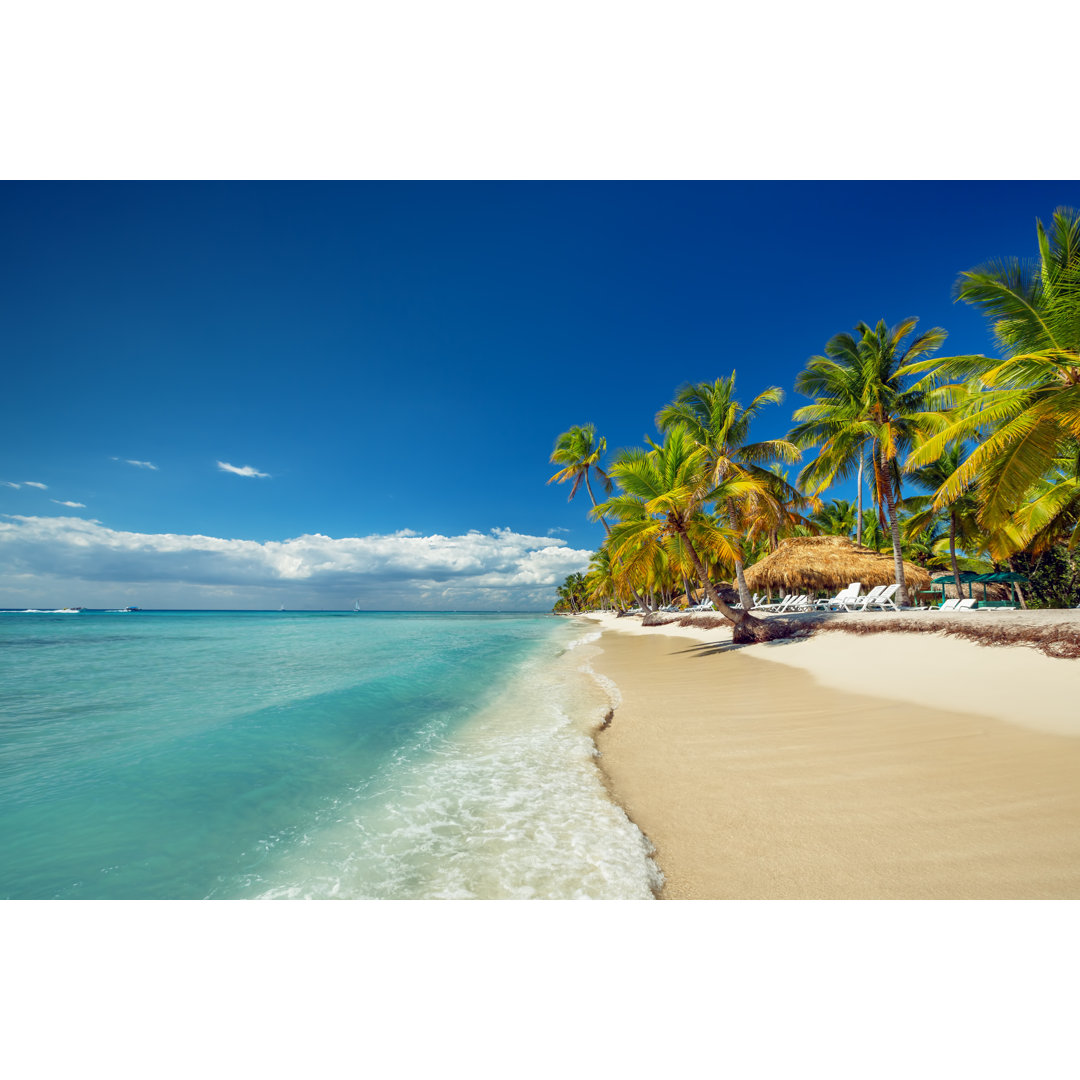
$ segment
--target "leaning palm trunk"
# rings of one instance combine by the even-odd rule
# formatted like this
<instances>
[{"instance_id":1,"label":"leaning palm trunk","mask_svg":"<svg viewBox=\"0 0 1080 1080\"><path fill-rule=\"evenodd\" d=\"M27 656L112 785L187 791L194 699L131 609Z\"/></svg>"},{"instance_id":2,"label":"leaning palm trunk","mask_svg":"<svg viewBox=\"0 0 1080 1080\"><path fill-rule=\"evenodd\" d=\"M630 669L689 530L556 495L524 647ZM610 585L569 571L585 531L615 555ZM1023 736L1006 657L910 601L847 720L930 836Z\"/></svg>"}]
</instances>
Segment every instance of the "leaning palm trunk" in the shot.
<instances>
[{"instance_id":1,"label":"leaning palm trunk","mask_svg":"<svg viewBox=\"0 0 1080 1080\"><path fill-rule=\"evenodd\" d=\"M899 587L897 591L897 599L900 605L911 606L905 580L898 518L892 488L892 479L884 455L880 454L881 483L879 487L885 499L891 533L895 568L895 579Z\"/></svg>"},{"instance_id":2,"label":"leaning palm trunk","mask_svg":"<svg viewBox=\"0 0 1080 1080\"><path fill-rule=\"evenodd\" d=\"M743 560L737 556L734 560L735 574L741 604L744 611L749 611L753 606L752 596L745 581ZM728 499L728 514L730 523L733 528L737 527L737 511L733 500Z\"/></svg>"},{"instance_id":3,"label":"leaning palm trunk","mask_svg":"<svg viewBox=\"0 0 1080 1080\"><path fill-rule=\"evenodd\" d=\"M741 559L734 560L736 582L740 598L740 602L744 611L750 611L753 607L753 599L745 579L744 569L744 565Z\"/></svg>"},{"instance_id":4,"label":"leaning palm trunk","mask_svg":"<svg viewBox=\"0 0 1080 1080\"><path fill-rule=\"evenodd\" d=\"M685 545L706 594L712 602L717 612L733 624L733 644L743 644L769 640L773 637L765 622L750 615L747 610L737 611L729 607L722 599L712 582L700 557L690 540L685 528L679 528L678 532Z\"/></svg>"}]
</instances>

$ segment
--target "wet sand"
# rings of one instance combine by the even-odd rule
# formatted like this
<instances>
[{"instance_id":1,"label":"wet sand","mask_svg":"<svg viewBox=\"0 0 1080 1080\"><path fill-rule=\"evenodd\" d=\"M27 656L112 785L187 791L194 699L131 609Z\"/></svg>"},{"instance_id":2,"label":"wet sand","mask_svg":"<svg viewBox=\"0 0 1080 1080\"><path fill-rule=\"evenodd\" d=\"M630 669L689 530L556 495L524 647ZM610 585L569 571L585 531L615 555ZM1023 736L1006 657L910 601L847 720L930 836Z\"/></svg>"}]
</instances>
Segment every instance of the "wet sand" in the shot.
<instances>
[{"instance_id":1,"label":"wet sand","mask_svg":"<svg viewBox=\"0 0 1080 1080\"><path fill-rule=\"evenodd\" d=\"M1080 684L1080 662L1034 658L1057 666L1056 721L1047 730L968 710L962 688L966 680L993 680L1005 649L989 649L950 640L947 647L968 662L955 694L938 693L942 707L877 695L878 686L889 686L897 634L858 638L836 633L789 645L732 649L722 634L623 633L607 624L589 663L618 686L621 697L610 726L596 735L601 764L613 795L654 844L666 879L663 898L814 899L1000 899L1080 897L1080 722L1069 728L1061 689ZM876 688L873 696L823 684L813 672L820 668L828 679L831 665ZM940 655L941 639L925 636L907 646ZM855 639L857 666L835 663ZM1030 684L1026 697L1037 708L1039 686Z\"/></svg>"}]
</instances>

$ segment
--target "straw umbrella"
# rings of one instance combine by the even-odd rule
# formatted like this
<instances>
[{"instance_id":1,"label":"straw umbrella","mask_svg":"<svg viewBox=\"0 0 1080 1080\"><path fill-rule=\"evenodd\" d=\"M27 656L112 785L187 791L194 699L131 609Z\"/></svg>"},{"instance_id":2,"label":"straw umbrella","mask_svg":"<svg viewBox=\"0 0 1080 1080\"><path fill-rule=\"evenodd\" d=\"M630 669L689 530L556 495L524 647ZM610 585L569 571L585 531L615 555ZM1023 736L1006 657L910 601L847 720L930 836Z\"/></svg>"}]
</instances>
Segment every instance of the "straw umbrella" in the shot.
<instances>
[{"instance_id":1,"label":"straw umbrella","mask_svg":"<svg viewBox=\"0 0 1080 1080\"><path fill-rule=\"evenodd\" d=\"M820 536L816 537L794 537L783 540L775 552L767 556L746 570L747 585L755 592L836 592L854 582L860 582L864 589L895 583L896 577L893 553L883 554L856 544L844 537ZM904 561L904 574L910 589L925 590L930 588L930 575L918 565Z\"/></svg>"}]
</instances>

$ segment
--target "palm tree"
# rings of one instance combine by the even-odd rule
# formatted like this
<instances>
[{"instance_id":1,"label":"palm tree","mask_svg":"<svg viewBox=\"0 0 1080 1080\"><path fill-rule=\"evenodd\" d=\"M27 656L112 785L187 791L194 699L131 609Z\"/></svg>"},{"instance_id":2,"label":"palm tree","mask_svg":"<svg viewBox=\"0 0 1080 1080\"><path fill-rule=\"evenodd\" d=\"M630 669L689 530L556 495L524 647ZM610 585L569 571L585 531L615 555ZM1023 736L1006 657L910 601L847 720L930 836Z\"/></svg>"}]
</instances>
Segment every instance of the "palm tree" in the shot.
<instances>
[{"instance_id":1,"label":"palm tree","mask_svg":"<svg viewBox=\"0 0 1080 1080\"><path fill-rule=\"evenodd\" d=\"M573 573L566 578L563 585L559 586L556 591L559 598L555 606L555 610L559 610L565 607L569 607L572 613L576 614L584 608L587 599L588 585L583 575L579 573Z\"/></svg>"},{"instance_id":2,"label":"palm tree","mask_svg":"<svg viewBox=\"0 0 1080 1080\"><path fill-rule=\"evenodd\" d=\"M754 488L754 481L731 475L718 486L709 486L709 453L695 441L685 425L672 424L661 446L648 439L650 450L632 449L621 453L610 471L622 491L595 509L596 517L607 512L620 521L612 530L611 541L617 554L630 564L635 552L661 544L669 537L678 537L699 579L717 611L733 624L733 640L738 643L768 640L772 635L763 622L751 616L745 608L739 612L725 604L712 582L705 565L705 557L736 559L741 537L709 517L703 509L707 501L745 498Z\"/></svg>"},{"instance_id":3,"label":"palm tree","mask_svg":"<svg viewBox=\"0 0 1080 1080\"><path fill-rule=\"evenodd\" d=\"M1005 530L1011 542L1008 548L1000 544L993 546L992 551L1010 554L1022 548L1033 554L1041 554L1057 543L1064 542L1070 549L1080 544L1080 443L1073 443L1067 453L1056 459L1047 474L1034 484L1027 494L1027 504L1015 512L1011 524Z\"/></svg>"},{"instance_id":4,"label":"palm tree","mask_svg":"<svg viewBox=\"0 0 1080 1080\"><path fill-rule=\"evenodd\" d=\"M612 487L610 479L599 463L606 450L606 438L597 436L595 426L591 424L575 425L558 437L550 459L551 463L562 465L562 469L547 480L548 484L574 480L567 500L571 502L583 480L594 511L597 505L589 478L591 472L596 474L605 493L611 493ZM598 517L605 530L605 534L610 534L610 527L601 513ZM635 590L631 589L636 603L640 606L647 608Z\"/></svg>"},{"instance_id":5,"label":"palm tree","mask_svg":"<svg viewBox=\"0 0 1080 1080\"><path fill-rule=\"evenodd\" d=\"M548 484L574 480L567 501L572 501L583 480L594 510L597 505L589 478L590 472L595 472L607 494L612 490L611 481L599 463L606 450L606 438L597 437L594 424L572 426L558 437L549 461L564 467L547 481ZM600 516L606 531L610 531L605 520Z\"/></svg>"},{"instance_id":6,"label":"palm tree","mask_svg":"<svg viewBox=\"0 0 1080 1080\"><path fill-rule=\"evenodd\" d=\"M977 378L981 393L976 397L964 394L946 422L935 425L935 433L911 457L917 467L934 460L951 441L973 437L982 441L941 487L936 500L942 507L974 484L981 504L980 521L989 532L1015 525L1014 542L1022 546L1032 540L1041 515L1034 514L1015 523L1012 516L1026 503L1033 488L1070 458L1076 461L1076 444L1080 434L1080 214L1072 208L1057 208L1048 233L1037 219L1038 264L1030 265L1017 258L997 260L961 274L954 287L954 297L982 310L991 320L1004 360L967 355L914 366L912 372L933 369L936 376L964 380ZM1070 476L1080 479L1080 467L1074 463Z\"/></svg>"},{"instance_id":7,"label":"palm tree","mask_svg":"<svg viewBox=\"0 0 1080 1080\"><path fill-rule=\"evenodd\" d=\"M837 478L849 475L867 447L880 511L890 526L899 603L910 604L905 582L897 506L901 499L899 465L900 455L911 448L920 423L935 403L935 396L927 388L933 384L932 376L911 384L907 378L915 361L936 351L948 335L942 328L931 328L905 344L919 321L911 316L891 328L882 320L874 327L858 322L853 333L838 334L827 343L825 357L812 357L796 384L802 392L819 392L813 404L795 411L794 418L801 424L789 434L794 442L822 447L816 460L800 475L800 484L809 479L818 483L819 490Z\"/></svg>"},{"instance_id":8,"label":"palm tree","mask_svg":"<svg viewBox=\"0 0 1080 1080\"><path fill-rule=\"evenodd\" d=\"M590 558L588 570L585 576L586 586L586 600L590 605L603 608L608 602L618 602L618 588L609 549L603 544Z\"/></svg>"},{"instance_id":9,"label":"palm tree","mask_svg":"<svg viewBox=\"0 0 1080 1080\"><path fill-rule=\"evenodd\" d=\"M855 515L855 542L861 545L864 515L863 500L863 478L868 438L865 432L852 428L852 420L862 413L863 377L861 366L844 362L844 356L812 356L794 382L796 391L815 400L813 404L796 411L794 418L801 421L789 434L788 438L801 447L827 447L805 466L798 478L799 487L820 493L837 480L846 480L856 472L857 509Z\"/></svg>"},{"instance_id":10,"label":"palm tree","mask_svg":"<svg viewBox=\"0 0 1080 1080\"><path fill-rule=\"evenodd\" d=\"M938 507L933 498L966 458L967 448L964 443L953 443L947 447L939 458L917 469L908 469L913 483L931 495L910 497L905 502L905 508L913 512L905 524L909 536L927 530L944 515L948 522L948 545L950 562L958 597L961 588L960 569L957 554L957 542L965 551L980 548L984 541L977 522L978 503L972 495L961 494L945 505Z\"/></svg>"},{"instance_id":11,"label":"palm tree","mask_svg":"<svg viewBox=\"0 0 1080 1080\"><path fill-rule=\"evenodd\" d=\"M863 513L861 524L862 545L872 550L880 552L891 545L891 537L887 528L882 523L882 515L879 509L865 509Z\"/></svg>"},{"instance_id":12,"label":"palm tree","mask_svg":"<svg viewBox=\"0 0 1080 1080\"><path fill-rule=\"evenodd\" d=\"M744 409L735 396L735 371L729 377L707 382L685 385L679 389L674 400L656 415L656 425L662 433L682 424L696 443L706 451L706 470L709 483L716 488L730 478L741 479L743 495L729 496L716 506L731 528L746 534L750 521L761 518L763 510L771 511L778 520L785 515L775 493L788 485L765 467L771 461L795 462L801 457L797 447L787 440L771 440L754 443L749 442L751 423L763 406L782 402L783 390L773 386L760 393ZM743 610L750 610L753 602L744 577L744 552L740 547L733 556L736 579Z\"/></svg>"},{"instance_id":13,"label":"palm tree","mask_svg":"<svg viewBox=\"0 0 1080 1080\"><path fill-rule=\"evenodd\" d=\"M847 500L833 499L811 515L810 521L827 535L834 535L850 538L860 524L857 514L856 506Z\"/></svg>"}]
</instances>

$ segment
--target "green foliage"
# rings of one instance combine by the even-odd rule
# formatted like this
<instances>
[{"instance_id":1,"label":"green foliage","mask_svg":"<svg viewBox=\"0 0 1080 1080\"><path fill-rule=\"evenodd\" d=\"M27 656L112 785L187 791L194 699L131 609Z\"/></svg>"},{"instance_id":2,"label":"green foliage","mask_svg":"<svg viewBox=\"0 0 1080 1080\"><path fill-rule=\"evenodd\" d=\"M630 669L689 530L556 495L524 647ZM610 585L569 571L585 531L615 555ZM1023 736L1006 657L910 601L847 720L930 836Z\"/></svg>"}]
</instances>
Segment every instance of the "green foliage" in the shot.
<instances>
[{"instance_id":1,"label":"green foliage","mask_svg":"<svg viewBox=\"0 0 1080 1080\"><path fill-rule=\"evenodd\" d=\"M1013 556L1009 563L1016 572L1027 574L1030 585L1022 586L1028 606L1034 608L1075 608L1080 602L1080 551L1071 550L1059 545L1048 549L1037 555L1025 552Z\"/></svg>"},{"instance_id":2,"label":"green foliage","mask_svg":"<svg viewBox=\"0 0 1080 1080\"><path fill-rule=\"evenodd\" d=\"M1060 207L1054 214L1049 232L1037 221L1038 263L1029 263L1016 258L1001 259L961 274L954 289L957 298L982 310L990 320L1005 360L973 355L914 365L919 372L933 368L934 377L964 381L950 388L956 404L939 423L928 426L931 436L915 451L909 464L916 467L936 460L949 442L974 437L977 447L941 488L936 499L941 506L971 488L980 503L979 518L1000 556L1030 545L1049 521L1044 512L1017 518L1033 492L1065 459L1074 458L1080 431L1080 217L1075 210ZM1051 510L1066 500L1067 492L1058 492L1041 510ZM1076 479L1075 467L1065 479Z\"/></svg>"},{"instance_id":3,"label":"green foliage","mask_svg":"<svg viewBox=\"0 0 1080 1080\"><path fill-rule=\"evenodd\" d=\"M855 531L857 516L857 506L849 501L834 499L822 506L810 516L810 522L824 534L851 538Z\"/></svg>"}]
</instances>

